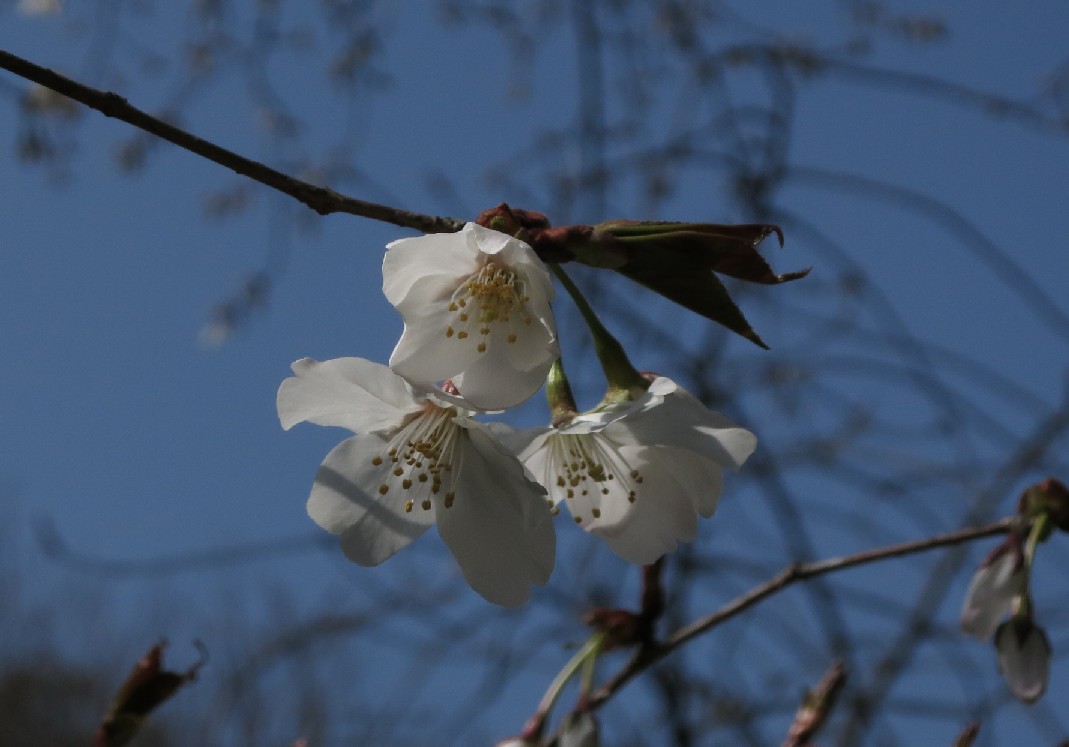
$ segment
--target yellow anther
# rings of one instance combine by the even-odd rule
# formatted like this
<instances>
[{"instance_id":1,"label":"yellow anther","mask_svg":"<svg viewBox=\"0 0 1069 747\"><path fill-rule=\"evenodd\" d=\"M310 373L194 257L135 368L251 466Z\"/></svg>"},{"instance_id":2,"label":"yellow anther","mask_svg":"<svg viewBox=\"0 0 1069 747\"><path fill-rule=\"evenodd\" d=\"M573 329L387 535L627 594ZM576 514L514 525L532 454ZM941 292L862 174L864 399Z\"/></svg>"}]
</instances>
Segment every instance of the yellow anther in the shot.
<instances>
[{"instance_id":1,"label":"yellow anther","mask_svg":"<svg viewBox=\"0 0 1069 747\"><path fill-rule=\"evenodd\" d=\"M406 513L410 513L413 509L413 501L411 500L405 501L404 510Z\"/></svg>"},{"instance_id":2,"label":"yellow anther","mask_svg":"<svg viewBox=\"0 0 1069 747\"><path fill-rule=\"evenodd\" d=\"M379 487L378 491L380 495L384 495L388 493L389 489L389 486L385 484L381 484Z\"/></svg>"},{"instance_id":3,"label":"yellow anther","mask_svg":"<svg viewBox=\"0 0 1069 747\"><path fill-rule=\"evenodd\" d=\"M382 464L383 460L381 456L375 456L371 461L373 465L378 466Z\"/></svg>"}]
</instances>

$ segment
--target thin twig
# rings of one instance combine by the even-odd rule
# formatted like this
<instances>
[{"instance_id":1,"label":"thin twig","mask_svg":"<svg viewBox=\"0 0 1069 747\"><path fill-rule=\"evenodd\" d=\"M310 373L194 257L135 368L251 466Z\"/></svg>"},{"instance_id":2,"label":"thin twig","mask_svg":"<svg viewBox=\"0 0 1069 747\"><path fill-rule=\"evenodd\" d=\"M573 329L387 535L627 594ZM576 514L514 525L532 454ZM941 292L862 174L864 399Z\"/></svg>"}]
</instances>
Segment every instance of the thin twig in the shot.
<instances>
[{"instance_id":1,"label":"thin twig","mask_svg":"<svg viewBox=\"0 0 1069 747\"><path fill-rule=\"evenodd\" d=\"M829 668L815 688L807 692L789 729L788 735L782 747L805 747L823 725L835 704L839 694L846 681L846 671L841 661L837 661Z\"/></svg>"},{"instance_id":2,"label":"thin twig","mask_svg":"<svg viewBox=\"0 0 1069 747\"><path fill-rule=\"evenodd\" d=\"M459 230L465 223L452 218L431 216L365 201L343 195L329 188L311 184L287 175L214 144L132 106L126 99L116 94L91 88L8 52L0 49L0 67L98 111L109 117L118 119L294 198L321 215L346 213L417 230L425 233L452 232Z\"/></svg>"},{"instance_id":3,"label":"thin twig","mask_svg":"<svg viewBox=\"0 0 1069 747\"><path fill-rule=\"evenodd\" d=\"M807 563L798 563L788 566L767 581L753 588L709 615L681 628L664 641L654 646L641 649L617 674L589 698L589 707L593 709L601 706L634 677L690 640L800 581L882 560L907 556L933 549L956 545L981 538L1004 533L1017 521L1016 517L1009 517L982 526L968 528L915 541L860 552L856 554Z\"/></svg>"},{"instance_id":4,"label":"thin twig","mask_svg":"<svg viewBox=\"0 0 1069 747\"><path fill-rule=\"evenodd\" d=\"M972 747L980 728L980 722L974 721L967 725L958 736L953 744L953 747Z\"/></svg>"}]
</instances>

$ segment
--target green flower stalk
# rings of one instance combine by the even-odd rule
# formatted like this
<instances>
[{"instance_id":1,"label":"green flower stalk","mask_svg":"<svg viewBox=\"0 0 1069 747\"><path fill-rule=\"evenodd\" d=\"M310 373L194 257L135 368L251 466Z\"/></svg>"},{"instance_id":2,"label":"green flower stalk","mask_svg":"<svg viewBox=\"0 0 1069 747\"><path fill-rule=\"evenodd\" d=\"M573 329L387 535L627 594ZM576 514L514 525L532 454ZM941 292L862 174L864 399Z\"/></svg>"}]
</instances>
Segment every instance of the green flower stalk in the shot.
<instances>
[{"instance_id":1,"label":"green flower stalk","mask_svg":"<svg viewBox=\"0 0 1069 747\"><path fill-rule=\"evenodd\" d=\"M634 399L649 388L649 381L639 373L631 363L622 345L604 326L579 289L559 264L550 264L550 268L575 302L589 329L593 338L595 350L608 381L608 391L603 404L610 404Z\"/></svg>"}]
</instances>

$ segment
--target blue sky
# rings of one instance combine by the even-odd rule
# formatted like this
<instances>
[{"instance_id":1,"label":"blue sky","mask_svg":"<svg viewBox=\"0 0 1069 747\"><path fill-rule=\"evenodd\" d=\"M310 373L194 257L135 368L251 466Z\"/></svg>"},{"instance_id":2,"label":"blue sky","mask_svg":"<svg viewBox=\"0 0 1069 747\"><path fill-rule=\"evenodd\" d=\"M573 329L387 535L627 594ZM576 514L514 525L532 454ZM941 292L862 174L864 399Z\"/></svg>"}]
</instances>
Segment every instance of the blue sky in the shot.
<instances>
[{"instance_id":1,"label":"blue sky","mask_svg":"<svg viewBox=\"0 0 1069 747\"><path fill-rule=\"evenodd\" d=\"M116 143L132 134L127 125L84 111L67 182L59 185L13 156L20 127L13 96L25 83L6 73L0 75L0 343L5 369L0 395L0 483L18 567L35 580L24 593L45 602L76 587L137 613L176 641L204 633L195 613L169 617L165 610L183 600L246 595L254 610L263 585L284 587L298 609L314 607L353 584L387 584L403 571L355 569L316 549L234 569L167 579L162 602L157 579L115 580L48 563L30 535L33 522L46 516L79 553L134 562L240 544L316 535L303 504L317 465L342 434L307 426L282 433L274 409L274 393L295 358L357 355L384 362L401 330L401 320L381 296L380 256L386 243L409 232L347 215L321 218L262 188L249 209L228 221L204 218L205 194L239 184L241 179L172 146L157 147L142 172L126 176L113 167ZM378 10L387 38L381 65L393 82L348 101L323 81L323 57L280 54L269 65L278 95L303 116L302 149L349 148L365 177L332 183L340 191L429 213L466 218L505 199L535 210L552 209L544 163L514 159L535 128L576 122L571 31L559 24L539 40L526 101L508 99L515 78L505 41L481 31L442 25L428 6ZM830 75L812 80L799 97L791 146L794 164L832 168L939 196L990 238L1066 313L1068 138L894 87L876 90ZM1067 336L1041 321L1005 273L979 261L947 224L871 198L859 187L828 188L802 168L781 186L781 201L827 233L893 303L906 329L945 350L983 362L1034 396L1037 402L1016 405L961 380L957 385L1006 427L1018 431L1060 402L1066 379ZM1047 72L1064 57L1069 11L1059 2L1039 3L1009 19L1002 4L942 2L936 7L953 31L947 43L925 46L881 40L868 65L939 74L971 88L1036 102ZM0 3L0 47L122 94L150 111L167 102L169 86L122 71L139 43L177 60L188 14L173 8L123 23L106 74L89 62L93 42L62 18L22 18ZM184 110L183 121L193 132L284 168L300 154L267 138L239 75L226 73L202 88ZM555 221L595 221L612 217L744 221L754 217L709 208L729 204L727 185L693 175L658 215L637 215L634 185L612 186L609 215L591 215L581 200ZM267 304L220 347L205 347L200 335L214 305L233 294L253 271L286 257ZM788 232L787 249L769 256L781 271L814 265L813 284L763 290L804 308L823 281L827 247ZM747 10L752 20L820 41L842 10L832 3L813 13L786 2L762 2ZM774 349L789 349L814 331L789 312L750 311L756 328ZM826 385L873 404L890 420L911 410L888 388L871 390L848 376ZM416 551L443 576L453 571L438 538L427 536ZM518 726L540 692L522 692L498 724ZM759 75L732 79L738 101L760 97ZM447 200L428 188L428 173L447 174L458 196ZM848 534L828 532L825 555L852 550ZM779 427L754 399L755 432ZM490 168L509 172L514 186L502 190L485 176ZM577 373L587 398L597 399L597 373ZM723 355L755 356L746 341L731 338ZM726 505L716 521L746 521ZM656 122L668 131L676 103ZM579 157L565 146L557 155L565 164ZM524 412L528 423L541 418L535 403ZM916 528L902 525L894 534L916 537ZM551 583L567 586L566 567ZM707 325L691 321L697 341Z\"/></svg>"}]
</instances>

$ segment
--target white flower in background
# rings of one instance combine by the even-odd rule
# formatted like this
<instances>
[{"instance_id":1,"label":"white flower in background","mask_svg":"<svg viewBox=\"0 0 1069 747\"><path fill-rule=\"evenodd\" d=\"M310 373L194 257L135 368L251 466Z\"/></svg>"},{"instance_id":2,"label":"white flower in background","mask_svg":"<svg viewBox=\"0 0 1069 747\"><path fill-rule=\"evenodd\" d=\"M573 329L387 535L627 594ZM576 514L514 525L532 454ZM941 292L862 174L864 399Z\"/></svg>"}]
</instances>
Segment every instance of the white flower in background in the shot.
<instances>
[{"instance_id":1,"label":"white flower in background","mask_svg":"<svg viewBox=\"0 0 1069 747\"><path fill-rule=\"evenodd\" d=\"M586 711L568 716L567 723L559 741L560 747L599 747L600 743L598 724L593 714Z\"/></svg>"},{"instance_id":2,"label":"white flower in background","mask_svg":"<svg viewBox=\"0 0 1069 747\"><path fill-rule=\"evenodd\" d=\"M1027 591L1027 571L1020 545L1020 539L1012 533L985 560L977 570L966 593L961 616L961 627L964 632L982 640L990 639L1003 617L1011 612L1017 597Z\"/></svg>"},{"instance_id":3,"label":"white flower in background","mask_svg":"<svg viewBox=\"0 0 1069 747\"><path fill-rule=\"evenodd\" d=\"M354 357L319 362L306 358L293 364L294 375L281 384L276 402L281 423L287 430L300 421L345 428L358 433L332 449L318 470L308 502L308 512L318 525L339 536L342 549L351 560L363 566L376 566L419 536L434 522L469 584L490 602L515 607L529 599L529 584L545 584L553 569L556 537L543 489L529 478L520 462L482 425L472 420L465 401L440 391L418 390L385 366Z\"/></svg>"},{"instance_id":4,"label":"white flower in background","mask_svg":"<svg viewBox=\"0 0 1069 747\"><path fill-rule=\"evenodd\" d=\"M555 508L565 503L577 524L604 539L617 554L635 564L648 564L676 548L678 541L690 542L696 537L698 516L709 517L714 513L723 484L723 468L738 470L756 447L756 436L707 407L669 379L658 376L640 398L596 412L580 414L564 426L512 436L503 433L528 468L546 487Z\"/></svg>"},{"instance_id":5,"label":"white flower in background","mask_svg":"<svg viewBox=\"0 0 1069 747\"><path fill-rule=\"evenodd\" d=\"M404 317L405 329L390 358L390 367L409 380L429 385L450 378L464 399L481 409L502 409L519 404L538 391L559 351L551 306L554 292L549 272L528 244L502 233L469 222L461 231L403 239L390 243L383 262L383 293Z\"/></svg>"},{"instance_id":6,"label":"white flower in background","mask_svg":"<svg viewBox=\"0 0 1069 747\"><path fill-rule=\"evenodd\" d=\"M16 6L16 11L24 15L44 15L57 14L61 12L63 8L63 0L20 0Z\"/></svg>"},{"instance_id":7,"label":"white flower in background","mask_svg":"<svg viewBox=\"0 0 1069 747\"><path fill-rule=\"evenodd\" d=\"M1017 617L1000 624L995 634L995 643L1000 671L1015 696L1025 703L1035 703L1044 693L1048 685L1052 650L1047 634L1028 617Z\"/></svg>"}]
</instances>

